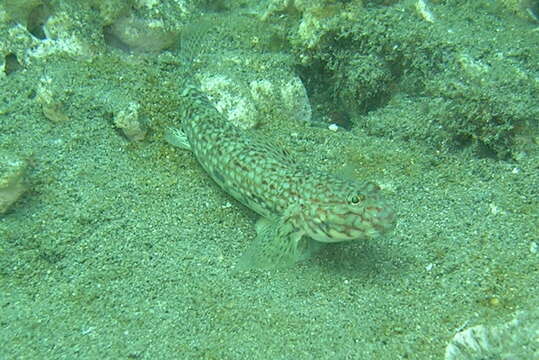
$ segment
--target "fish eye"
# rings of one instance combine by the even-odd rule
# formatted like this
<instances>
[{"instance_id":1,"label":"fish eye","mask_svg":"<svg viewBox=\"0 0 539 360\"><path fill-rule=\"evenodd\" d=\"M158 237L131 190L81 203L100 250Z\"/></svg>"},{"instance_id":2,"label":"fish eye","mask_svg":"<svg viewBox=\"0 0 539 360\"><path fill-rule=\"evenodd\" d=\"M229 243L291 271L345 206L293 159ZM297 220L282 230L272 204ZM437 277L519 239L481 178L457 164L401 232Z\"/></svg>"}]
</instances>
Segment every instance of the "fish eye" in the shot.
<instances>
[{"instance_id":1,"label":"fish eye","mask_svg":"<svg viewBox=\"0 0 539 360\"><path fill-rule=\"evenodd\" d=\"M356 205L358 204L365 199L365 196L362 194L359 193L352 195L349 200L350 203L354 205Z\"/></svg>"}]
</instances>

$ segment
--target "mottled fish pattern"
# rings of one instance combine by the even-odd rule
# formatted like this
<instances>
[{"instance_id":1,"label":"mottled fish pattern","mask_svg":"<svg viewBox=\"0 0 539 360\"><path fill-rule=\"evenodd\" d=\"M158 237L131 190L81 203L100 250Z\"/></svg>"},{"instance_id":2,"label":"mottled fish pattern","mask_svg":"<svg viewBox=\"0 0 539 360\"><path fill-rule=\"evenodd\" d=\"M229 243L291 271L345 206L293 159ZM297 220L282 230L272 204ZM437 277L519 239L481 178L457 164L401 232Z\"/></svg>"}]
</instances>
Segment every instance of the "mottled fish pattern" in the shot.
<instances>
[{"instance_id":1,"label":"mottled fish pattern","mask_svg":"<svg viewBox=\"0 0 539 360\"><path fill-rule=\"evenodd\" d=\"M169 129L167 139L170 143L192 151L202 167L222 189L262 217L257 226L258 237L240 261L242 267L270 268L286 266L306 258L318 248L317 243L329 243L377 237L391 229L394 224L394 214L380 197L378 186L372 183L362 184L307 167L294 161L288 154L259 136L255 136L235 126L224 117L195 86L188 85L182 91L181 130Z\"/></svg>"}]
</instances>

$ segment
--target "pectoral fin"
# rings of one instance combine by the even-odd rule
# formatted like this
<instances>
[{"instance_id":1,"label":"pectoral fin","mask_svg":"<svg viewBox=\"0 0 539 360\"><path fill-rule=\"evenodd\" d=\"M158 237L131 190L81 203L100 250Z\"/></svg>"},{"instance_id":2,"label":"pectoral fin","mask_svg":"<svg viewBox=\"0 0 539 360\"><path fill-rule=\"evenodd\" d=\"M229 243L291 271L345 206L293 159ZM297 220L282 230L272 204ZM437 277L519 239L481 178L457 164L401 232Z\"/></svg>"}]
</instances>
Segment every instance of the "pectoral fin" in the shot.
<instances>
[{"instance_id":1,"label":"pectoral fin","mask_svg":"<svg viewBox=\"0 0 539 360\"><path fill-rule=\"evenodd\" d=\"M257 237L240 259L238 266L240 270L245 269L268 269L283 268L291 266L300 261L307 259L320 249L322 244L312 240L304 235L304 231L294 226L291 221L287 221L283 218L276 217L271 219L262 218L258 221L256 226L257 232Z\"/></svg>"},{"instance_id":2,"label":"pectoral fin","mask_svg":"<svg viewBox=\"0 0 539 360\"><path fill-rule=\"evenodd\" d=\"M187 138L185 134L181 130L174 128L170 128L170 127L165 130L165 140L170 144L185 150L191 150L191 147Z\"/></svg>"}]
</instances>

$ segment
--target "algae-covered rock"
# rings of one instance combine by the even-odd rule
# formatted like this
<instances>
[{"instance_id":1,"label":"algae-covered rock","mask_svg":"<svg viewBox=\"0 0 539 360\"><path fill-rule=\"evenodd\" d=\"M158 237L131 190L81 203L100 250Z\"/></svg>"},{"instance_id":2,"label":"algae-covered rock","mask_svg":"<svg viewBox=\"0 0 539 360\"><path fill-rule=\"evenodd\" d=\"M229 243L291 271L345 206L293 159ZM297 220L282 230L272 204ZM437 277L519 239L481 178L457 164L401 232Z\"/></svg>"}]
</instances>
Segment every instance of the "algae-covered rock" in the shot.
<instances>
[{"instance_id":1,"label":"algae-covered rock","mask_svg":"<svg viewBox=\"0 0 539 360\"><path fill-rule=\"evenodd\" d=\"M234 16L229 19L217 16L212 16L206 19L190 24L183 33L180 53L190 67L188 72L199 84L202 91L206 93L217 109L230 121L237 126L245 129L255 127L265 120L277 117L294 121L311 122L311 107L304 84L295 71L293 59L290 55L269 51L272 45L273 28L264 30L267 26L259 22L255 18L243 16ZM237 34L251 34L239 38Z\"/></svg>"},{"instance_id":2,"label":"algae-covered rock","mask_svg":"<svg viewBox=\"0 0 539 360\"><path fill-rule=\"evenodd\" d=\"M10 19L25 25L32 21L32 18L38 13L37 8L46 6L46 2L42 0L5 0L3 5Z\"/></svg>"},{"instance_id":3,"label":"algae-covered rock","mask_svg":"<svg viewBox=\"0 0 539 360\"><path fill-rule=\"evenodd\" d=\"M274 113L293 121L307 122L311 121L311 108L306 90L300 78L295 75L292 68L285 58L274 55L262 55L254 56L248 52L223 52L214 56L220 56L220 61L206 66L196 74L196 78L200 82L200 86L221 113L235 125L245 129L256 127L264 119L271 118Z\"/></svg>"},{"instance_id":4,"label":"algae-covered rock","mask_svg":"<svg viewBox=\"0 0 539 360\"><path fill-rule=\"evenodd\" d=\"M478 360L487 359L530 360L539 358L539 308L534 310L525 312L520 312L512 321L495 326L488 326L480 325L469 328L457 333L447 347L445 355L445 360Z\"/></svg>"},{"instance_id":5,"label":"algae-covered rock","mask_svg":"<svg viewBox=\"0 0 539 360\"><path fill-rule=\"evenodd\" d=\"M5 214L12 204L16 202L27 189L27 185L25 179L28 167L28 162L24 159L12 153L5 151L0 151L0 214Z\"/></svg>"},{"instance_id":6,"label":"algae-covered rock","mask_svg":"<svg viewBox=\"0 0 539 360\"><path fill-rule=\"evenodd\" d=\"M354 0L346 2L340 2L328 0L293 0L289 1L283 0L272 0L267 3L267 7L261 16L261 20L266 21L273 17L282 17L289 18L295 25L291 26L290 33L290 41L296 46L304 47L306 49L314 49L318 47L324 35L325 35L343 21L353 20L354 13L360 11L363 6L363 2L359 0Z\"/></svg>"},{"instance_id":7,"label":"algae-covered rock","mask_svg":"<svg viewBox=\"0 0 539 360\"><path fill-rule=\"evenodd\" d=\"M142 141L145 137L147 133L147 129L144 124L139 114L140 105L135 102L130 102L125 110L123 109L117 112L114 117L114 124L117 128L121 130L123 134L128 140L133 141Z\"/></svg>"},{"instance_id":8,"label":"algae-covered rock","mask_svg":"<svg viewBox=\"0 0 539 360\"><path fill-rule=\"evenodd\" d=\"M497 2L514 14L520 18L536 22L539 22L539 3L535 0L498 0Z\"/></svg>"}]
</instances>

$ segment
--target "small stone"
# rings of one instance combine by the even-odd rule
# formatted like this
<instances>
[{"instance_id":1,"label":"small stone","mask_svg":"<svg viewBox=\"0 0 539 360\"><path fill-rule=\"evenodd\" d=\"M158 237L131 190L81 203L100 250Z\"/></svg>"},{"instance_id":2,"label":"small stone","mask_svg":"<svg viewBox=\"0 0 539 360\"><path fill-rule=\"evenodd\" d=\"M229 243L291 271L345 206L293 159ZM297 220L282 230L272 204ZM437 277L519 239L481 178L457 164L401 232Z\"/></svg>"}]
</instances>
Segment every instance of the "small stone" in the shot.
<instances>
[{"instance_id":1,"label":"small stone","mask_svg":"<svg viewBox=\"0 0 539 360\"><path fill-rule=\"evenodd\" d=\"M426 0L418 0L415 5L416 9L416 10L422 18L426 21L430 23L434 23L435 21L434 15L432 13L429 9Z\"/></svg>"},{"instance_id":2,"label":"small stone","mask_svg":"<svg viewBox=\"0 0 539 360\"><path fill-rule=\"evenodd\" d=\"M329 125L328 128L330 130L335 132L339 130L339 126L336 124L333 123Z\"/></svg>"},{"instance_id":3,"label":"small stone","mask_svg":"<svg viewBox=\"0 0 539 360\"><path fill-rule=\"evenodd\" d=\"M133 14L117 19L111 28L111 34L118 41L125 46L127 50L139 53L146 52L152 52L156 53L172 47L178 39L178 33L173 29L169 29L163 20L158 18L155 19L138 17Z\"/></svg>"},{"instance_id":4,"label":"small stone","mask_svg":"<svg viewBox=\"0 0 539 360\"><path fill-rule=\"evenodd\" d=\"M55 123L60 123L69 120L69 117L65 114L63 104L58 100L58 96L56 96L51 89L52 85L52 81L49 77L45 77L41 79L40 84L37 91L36 101L41 105L44 116L51 121Z\"/></svg>"},{"instance_id":5,"label":"small stone","mask_svg":"<svg viewBox=\"0 0 539 360\"><path fill-rule=\"evenodd\" d=\"M131 102L126 110L122 110L117 113L114 118L114 125L121 130L125 137L131 141L140 141L144 139L146 135L147 130L140 119L138 111L140 105L135 102Z\"/></svg>"},{"instance_id":6,"label":"small stone","mask_svg":"<svg viewBox=\"0 0 539 360\"><path fill-rule=\"evenodd\" d=\"M5 151L0 151L0 214L5 214L12 204L16 202L27 189L25 178L27 173L28 165L27 161L15 155Z\"/></svg>"}]
</instances>

